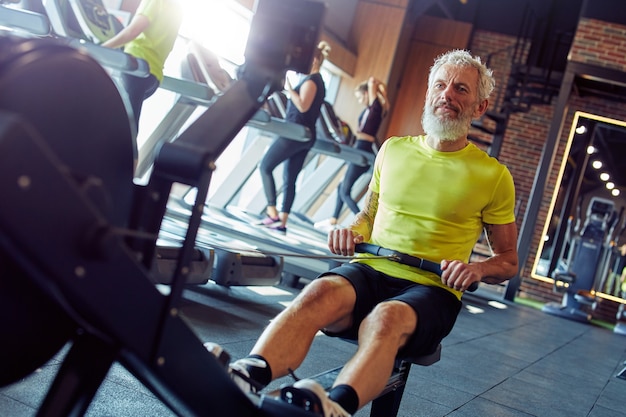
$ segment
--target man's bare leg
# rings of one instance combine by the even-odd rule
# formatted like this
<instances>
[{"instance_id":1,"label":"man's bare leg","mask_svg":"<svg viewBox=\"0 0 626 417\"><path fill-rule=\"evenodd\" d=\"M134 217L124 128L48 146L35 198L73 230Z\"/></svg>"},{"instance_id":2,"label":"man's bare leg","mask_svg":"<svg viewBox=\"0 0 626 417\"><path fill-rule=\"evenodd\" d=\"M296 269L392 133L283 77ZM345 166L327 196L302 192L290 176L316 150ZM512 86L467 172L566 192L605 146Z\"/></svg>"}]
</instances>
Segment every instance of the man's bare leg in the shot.
<instances>
[{"instance_id":1,"label":"man's bare leg","mask_svg":"<svg viewBox=\"0 0 626 417\"><path fill-rule=\"evenodd\" d=\"M344 278L333 274L313 281L305 287L292 303L275 318L264 331L250 353L263 357L271 367L273 380L287 374L290 369L295 371L305 358L316 334L321 328L344 329L349 326L356 297L355 288Z\"/></svg>"},{"instance_id":2,"label":"man's bare leg","mask_svg":"<svg viewBox=\"0 0 626 417\"><path fill-rule=\"evenodd\" d=\"M359 348L355 354L342 369L335 382L334 386L345 384L351 386L359 396L359 409L376 398L384 388L388 378L393 371L394 361L398 351L405 344L416 329L418 317L413 308L401 301L388 301L380 304L368 315L359 328Z\"/></svg>"}]
</instances>

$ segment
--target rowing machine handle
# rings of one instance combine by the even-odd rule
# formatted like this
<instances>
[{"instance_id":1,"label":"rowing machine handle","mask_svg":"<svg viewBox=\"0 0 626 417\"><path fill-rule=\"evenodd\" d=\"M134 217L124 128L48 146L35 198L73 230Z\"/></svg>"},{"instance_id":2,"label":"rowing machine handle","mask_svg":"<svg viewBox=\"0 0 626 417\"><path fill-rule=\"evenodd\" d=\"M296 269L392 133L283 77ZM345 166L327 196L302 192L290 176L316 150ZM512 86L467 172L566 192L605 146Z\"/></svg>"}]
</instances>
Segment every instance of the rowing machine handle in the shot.
<instances>
[{"instance_id":1,"label":"rowing machine handle","mask_svg":"<svg viewBox=\"0 0 626 417\"><path fill-rule=\"evenodd\" d=\"M375 255L379 255L379 253L377 253L371 250L370 245L362 243L360 244L356 244L355 248L355 252L366 253L371 253ZM477 282L473 282L468 288L466 291L469 292L473 292L477 290L479 285L479 283Z\"/></svg>"}]
</instances>

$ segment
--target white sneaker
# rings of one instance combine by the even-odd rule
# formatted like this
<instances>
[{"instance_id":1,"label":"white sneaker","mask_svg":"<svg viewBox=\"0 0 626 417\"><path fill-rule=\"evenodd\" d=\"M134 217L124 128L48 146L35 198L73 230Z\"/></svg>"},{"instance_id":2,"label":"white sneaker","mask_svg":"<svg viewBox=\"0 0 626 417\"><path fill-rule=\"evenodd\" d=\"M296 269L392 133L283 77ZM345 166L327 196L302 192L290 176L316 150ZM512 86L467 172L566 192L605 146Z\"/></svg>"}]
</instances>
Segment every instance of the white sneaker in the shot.
<instances>
[{"instance_id":1,"label":"white sneaker","mask_svg":"<svg viewBox=\"0 0 626 417\"><path fill-rule=\"evenodd\" d=\"M330 231L338 228L338 224L332 224L330 220L331 219L327 219L314 223L314 228L323 232L330 232Z\"/></svg>"},{"instance_id":2,"label":"white sneaker","mask_svg":"<svg viewBox=\"0 0 626 417\"><path fill-rule=\"evenodd\" d=\"M262 390L264 386L251 378L248 369L250 367L258 367L263 368L267 366L265 362L261 360L253 358L243 358L229 364L228 369L231 378L240 389L245 393L251 393L255 394Z\"/></svg>"},{"instance_id":3,"label":"white sneaker","mask_svg":"<svg viewBox=\"0 0 626 417\"><path fill-rule=\"evenodd\" d=\"M252 358L243 358L229 364L230 356L220 345L212 342L208 342L204 344L206 349L214 355L215 355L219 362L223 364L229 374L232 381L246 394L251 393L255 394L265 387L255 381L251 378L247 368L251 366L263 367L267 366L263 361Z\"/></svg>"},{"instance_id":4,"label":"white sneaker","mask_svg":"<svg viewBox=\"0 0 626 417\"><path fill-rule=\"evenodd\" d=\"M285 387L281 389L281 399L286 402L300 407L307 411L311 411L319 414L325 417L351 417L339 404L329 398L328 394L320 384L311 379L303 379L298 381L291 386Z\"/></svg>"}]
</instances>

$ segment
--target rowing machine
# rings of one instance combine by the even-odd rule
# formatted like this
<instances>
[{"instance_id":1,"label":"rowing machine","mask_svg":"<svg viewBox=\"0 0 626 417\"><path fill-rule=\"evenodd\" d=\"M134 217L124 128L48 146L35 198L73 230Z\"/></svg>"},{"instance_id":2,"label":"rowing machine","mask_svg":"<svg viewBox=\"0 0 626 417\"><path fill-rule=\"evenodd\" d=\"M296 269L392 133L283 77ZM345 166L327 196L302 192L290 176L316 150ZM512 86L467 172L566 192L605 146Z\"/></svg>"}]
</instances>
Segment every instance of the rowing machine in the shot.
<instances>
[{"instance_id":1,"label":"rowing machine","mask_svg":"<svg viewBox=\"0 0 626 417\"><path fill-rule=\"evenodd\" d=\"M316 1L259 0L253 20L245 64L236 83L179 137L176 143L161 148L148 186L140 187L132 184L132 141L125 108L108 73L87 54L51 39L0 38L0 187L3 191L3 203L0 207L0 268L0 301L0 323L6 336L6 352L25 352L22 357L4 355L0 362L0 384L5 385L24 377L51 358L66 343L72 344L51 387L38 412L39 416L83 415L113 363L118 361L178 415L249 416L311 416L307 412L270 398L250 398L240 391L179 314L182 291L194 257L195 236L215 160L270 94L281 86L287 68L302 72L309 69L325 7ZM171 186L175 181L198 187L198 196L172 278L172 289L166 296L156 289L149 274L158 250L155 243ZM24 339L24 327L45 322Z\"/></svg>"}]
</instances>

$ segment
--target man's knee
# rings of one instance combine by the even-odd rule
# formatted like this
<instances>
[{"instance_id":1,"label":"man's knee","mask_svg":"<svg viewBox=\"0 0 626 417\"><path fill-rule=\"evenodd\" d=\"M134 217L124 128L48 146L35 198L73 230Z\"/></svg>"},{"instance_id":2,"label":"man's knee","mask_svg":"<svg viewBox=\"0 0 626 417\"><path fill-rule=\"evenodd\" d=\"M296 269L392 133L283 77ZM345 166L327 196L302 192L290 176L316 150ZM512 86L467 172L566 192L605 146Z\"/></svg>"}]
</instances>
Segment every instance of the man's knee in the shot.
<instances>
[{"instance_id":1,"label":"man's knee","mask_svg":"<svg viewBox=\"0 0 626 417\"><path fill-rule=\"evenodd\" d=\"M350 282L344 277L337 275L327 275L322 277L315 279L304 288L296 300L298 308L314 309L322 315L330 316L340 318L351 315L356 299L356 293Z\"/></svg>"},{"instance_id":2,"label":"man's knee","mask_svg":"<svg viewBox=\"0 0 626 417\"><path fill-rule=\"evenodd\" d=\"M343 299L349 297L352 293L356 299L356 294L352 286L348 280L341 276L332 274L317 278L306 286L301 293L301 298L312 300L317 300L326 301L336 299Z\"/></svg>"},{"instance_id":3,"label":"man's knee","mask_svg":"<svg viewBox=\"0 0 626 417\"><path fill-rule=\"evenodd\" d=\"M387 336L408 337L414 332L417 326L418 317L414 309L403 301L391 300L379 304L370 312L361 325L361 330L367 330L381 336Z\"/></svg>"}]
</instances>

